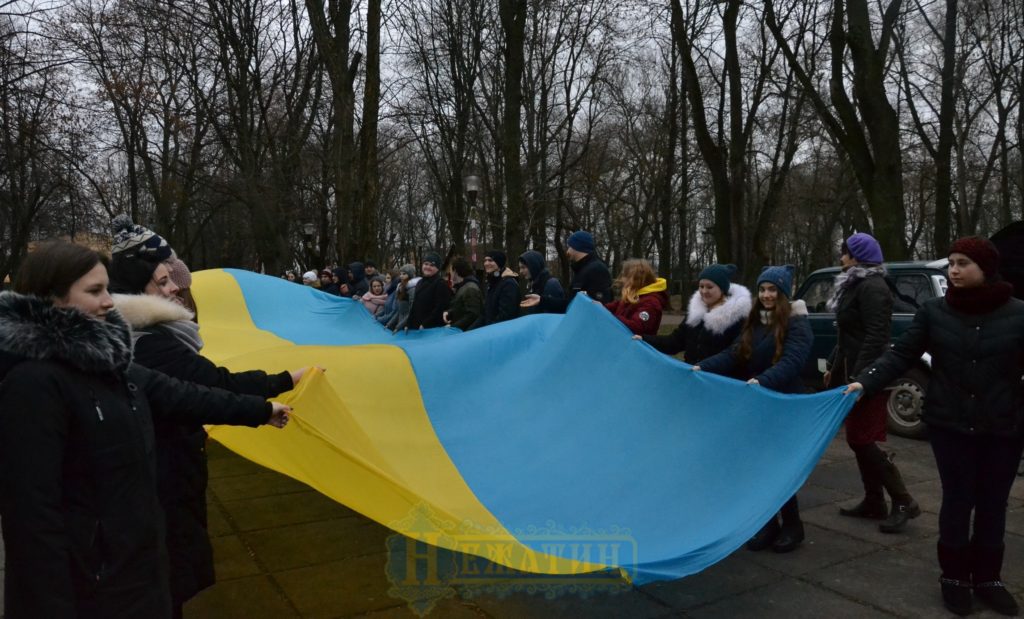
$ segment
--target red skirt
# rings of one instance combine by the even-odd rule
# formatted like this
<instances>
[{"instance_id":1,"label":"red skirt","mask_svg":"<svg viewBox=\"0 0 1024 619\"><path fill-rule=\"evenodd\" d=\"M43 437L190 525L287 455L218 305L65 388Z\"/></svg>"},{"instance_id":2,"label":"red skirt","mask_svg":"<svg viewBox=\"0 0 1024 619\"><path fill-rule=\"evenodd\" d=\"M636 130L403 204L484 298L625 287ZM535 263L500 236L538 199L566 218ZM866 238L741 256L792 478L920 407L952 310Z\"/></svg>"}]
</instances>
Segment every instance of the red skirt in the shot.
<instances>
[{"instance_id":1,"label":"red skirt","mask_svg":"<svg viewBox=\"0 0 1024 619\"><path fill-rule=\"evenodd\" d=\"M888 412L887 405L890 392L885 389L868 398L863 398L856 403L845 420L846 439L849 445L854 446L866 445L877 442L885 442L887 437L886 433Z\"/></svg>"}]
</instances>

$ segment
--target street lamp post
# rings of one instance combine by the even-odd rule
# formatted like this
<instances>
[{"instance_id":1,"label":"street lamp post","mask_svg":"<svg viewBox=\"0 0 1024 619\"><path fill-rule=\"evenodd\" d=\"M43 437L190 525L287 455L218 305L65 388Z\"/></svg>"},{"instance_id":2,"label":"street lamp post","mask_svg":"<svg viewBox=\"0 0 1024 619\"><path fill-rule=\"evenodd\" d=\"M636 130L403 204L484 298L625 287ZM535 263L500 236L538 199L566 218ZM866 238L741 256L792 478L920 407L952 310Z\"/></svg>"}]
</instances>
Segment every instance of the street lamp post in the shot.
<instances>
[{"instance_id":1,"label":"street lamp post","mask_svg":"<svg viewBox=\"0 0 1024 619\"><path fill-rule=\"evenodd\" d=\"M471 262L476 268L477 256L476 250L479 225L478 220L475 213L476 209L475 205L477 196L480 190L480 178L475 175L467 175L464 179L465 190L468 200L470 215L470 234L471 256Z\"/></svg>"},{"instance_id":2,"label":"street lamp post","mask_svg":"<svg viewBox=\"0 0 1024 619\"><path fill-rule=\"evenodd\" d=\"M307 270L313 263L313 239L316 229L315 225L311 222L307 222L302 225L302 228L307 265Z\"/></svg>"}]
</instances>

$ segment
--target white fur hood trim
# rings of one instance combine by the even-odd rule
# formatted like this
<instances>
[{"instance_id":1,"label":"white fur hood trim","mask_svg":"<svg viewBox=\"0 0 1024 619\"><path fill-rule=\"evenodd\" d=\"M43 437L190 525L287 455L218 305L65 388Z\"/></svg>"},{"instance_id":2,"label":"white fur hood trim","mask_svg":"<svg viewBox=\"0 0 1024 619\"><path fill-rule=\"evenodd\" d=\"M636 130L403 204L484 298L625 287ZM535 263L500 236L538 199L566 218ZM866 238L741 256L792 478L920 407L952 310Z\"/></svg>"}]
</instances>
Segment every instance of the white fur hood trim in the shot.
<instances>
[{"instance_id":1,"label":"white fur hood trim","mask_svg":"<svg viewBox=\"0 0 1024 619\"><path fill-rule=\"evenodd\" d=\"M114 305L124 319L135 331L164 323L182 320L192 320L193 316L192 312L172 301L161 297L146 294L136 295L113 294Z\"/></svg>"},{"instance_id":2,"label":"white fur hood trim","mask_svg":"<svg viewBox=\"0 0 1024 619\"><path fill-rule=\"evenodd\" d=\"M692 295L688 305L686 324L694 328L702 323L704 327L713 333L719 335L727 331L731 326L746 319L751 310L752 304L751 294L747 288L739 284L731 283L729 287L729 291L726 295L724 303L709 311L701 299L699 290Z\"/></svg>"},{"instance_id":3,"label":"white fur hood trim","mask_svg":"<svg viewBox=\"0 0 1024 619\"><path fill-rule=\"evenodd\" d=\"M808 311L807 306L804 300L799 299L791 302L791 316L807 316L809 312Z\"/></svg>"}]
</instances>

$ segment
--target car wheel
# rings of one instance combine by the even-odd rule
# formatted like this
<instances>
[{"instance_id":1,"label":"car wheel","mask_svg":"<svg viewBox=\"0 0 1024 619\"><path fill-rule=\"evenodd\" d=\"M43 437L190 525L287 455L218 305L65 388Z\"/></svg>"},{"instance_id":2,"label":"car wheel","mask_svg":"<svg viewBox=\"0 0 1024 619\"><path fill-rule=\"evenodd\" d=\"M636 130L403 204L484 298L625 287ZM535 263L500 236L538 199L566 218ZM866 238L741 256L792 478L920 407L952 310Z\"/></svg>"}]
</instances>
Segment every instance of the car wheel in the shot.
<instances>
[{"instance_id":1,"label":"car wheel","mask_svg":"<svg viewBox=\"0 0 1024 619\"><path fill-rule=\"evenodd\" d=\"M924 369L917 367L910 370L891 384L887 404L888 417L887 426L890 433L908 438L921 439L925 438L927 429L921 418L925 392L927 388L929 376Z\"/></svg>"}]
</instances>

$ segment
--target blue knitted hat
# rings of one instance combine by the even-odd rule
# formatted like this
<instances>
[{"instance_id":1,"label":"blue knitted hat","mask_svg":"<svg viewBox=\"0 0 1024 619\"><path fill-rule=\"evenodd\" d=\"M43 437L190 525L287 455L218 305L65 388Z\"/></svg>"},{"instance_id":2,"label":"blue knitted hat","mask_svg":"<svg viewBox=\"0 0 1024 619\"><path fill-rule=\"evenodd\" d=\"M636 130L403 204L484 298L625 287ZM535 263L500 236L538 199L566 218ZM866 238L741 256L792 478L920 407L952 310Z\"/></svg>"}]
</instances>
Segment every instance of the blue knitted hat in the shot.
<instances>
[{"instance_id":1,"label":"blue knitted hat","mask_svg":"<svg viewBox=\"0 0 1024 619\"><path fill-rule=\"evenodd\" d=\"M580 230L572 233L567 240L567 245L574 250L586 253L591 253L596 250L593 236L587 231Z\"/></svg>"},{"instance_id":2,"label":"blue knitted hat","mask_svg":"<svg viewBox=\"0 0 1024 619\"><path fill-rule=\"evenodd\" d=\"M767 266L763 269L756 282L758 287L763 283L770 283L776 286L777 289L788 298L791 296L795 270L795 266L791 265L784 265L780 266Z\"/></svg>"},{"instance_id":3,"label":"blue knitted hat","mask_svg":"<svg viewBox=\"0 0 1024 619\"><path fill-rule=\"evenodd\" d=\"M730 286L731 279L738 269L734 264L712 264L703 269L700 273L698 279L706 279L713 282L721 289L723 294L727 294Z\"/></svg>"}]
</instances>

